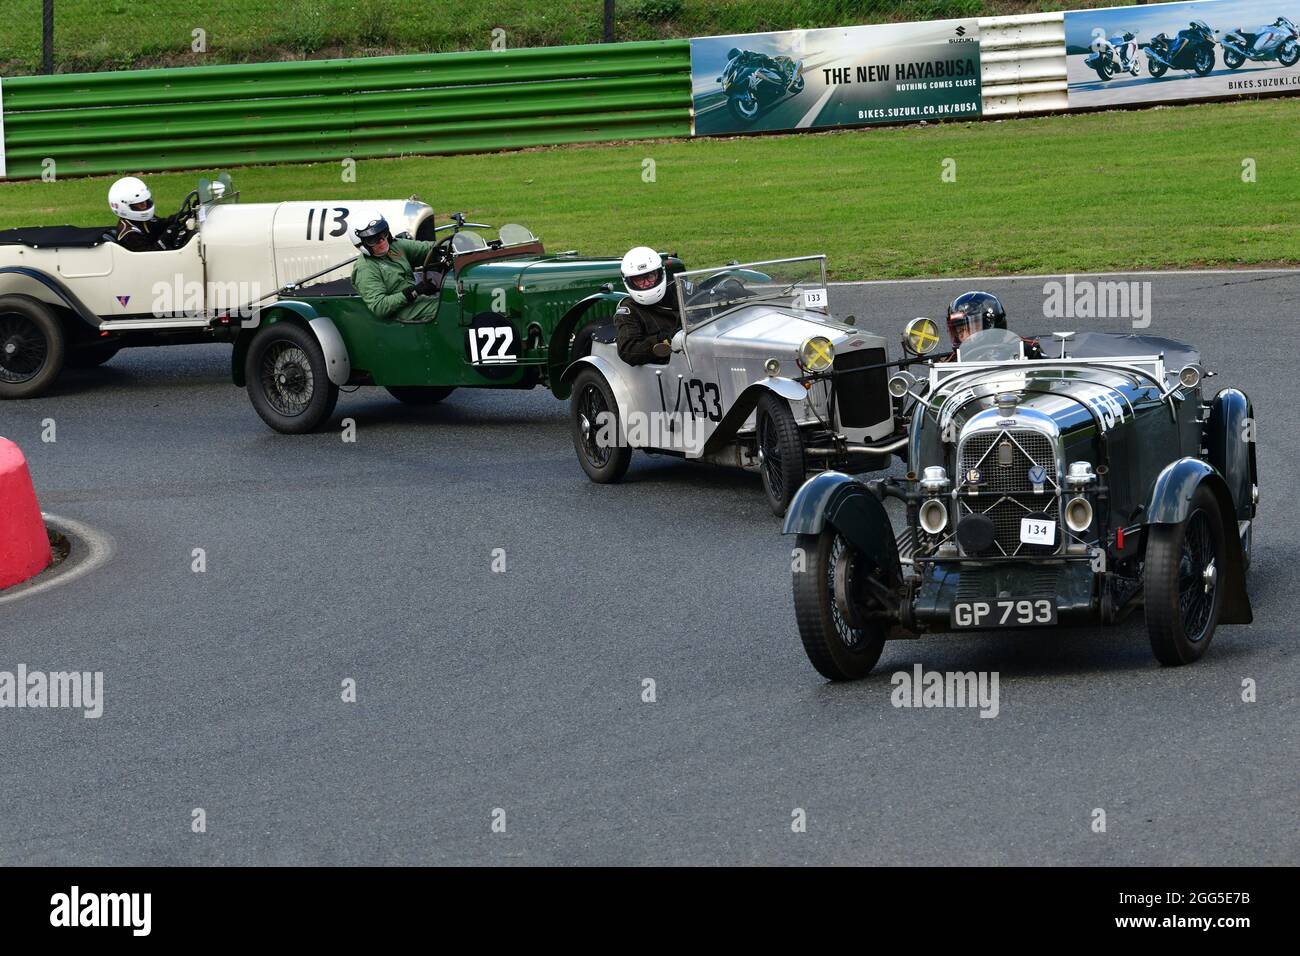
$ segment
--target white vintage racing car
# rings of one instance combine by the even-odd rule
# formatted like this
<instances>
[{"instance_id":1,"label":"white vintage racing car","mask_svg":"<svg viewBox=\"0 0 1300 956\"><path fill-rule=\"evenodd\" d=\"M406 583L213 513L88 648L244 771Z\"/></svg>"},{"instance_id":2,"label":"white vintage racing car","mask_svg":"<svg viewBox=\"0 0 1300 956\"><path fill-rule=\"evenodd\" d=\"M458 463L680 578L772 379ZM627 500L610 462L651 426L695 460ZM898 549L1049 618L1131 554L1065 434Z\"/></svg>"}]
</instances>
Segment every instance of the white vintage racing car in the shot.
<instances>
[{"instance_id":1,"label":"white vintage racing car","mask_svg":"<svg viewBox=\"0 0 1300 956\"><path fill-rule=\"evenodd\" d=\"M434 236L434 210L413 197L409 200L240 203L227 175L210 182L203 179L166 223L178 232L178 249L132 252L114 242L114 227L32 227L0 231L0 399L32 398L49 389L64 367L89 367L104 363L123 347L234 341L244 319L256 315L256 308L309 278L344 278L356 253L349 236L357 219L384 215L395 233L426 239Z\"/></svg>"},{"instance_id":2,"label":"white vintage racing car","mask_svg":"<svg viewBox=\"0 0 1300 956\"><path fill-rule=\"evenodd\" d=\"M573 440L581 467L594 482L616 482L625 475L633 449L734 466L760 473L770 507L779 516L809 472L832 468L857 471L885 468L889 453L905 447L906 437L895 433L894 409L887 388L886 340L855 327L852 317L838 321L829 312L824 255L684 272L674 276L681 323L666 363L632 366L619 358L612 326L594 333L590 352L567 368L563 380L572 383L571 412Z\"/></svg>"}]
</instances>

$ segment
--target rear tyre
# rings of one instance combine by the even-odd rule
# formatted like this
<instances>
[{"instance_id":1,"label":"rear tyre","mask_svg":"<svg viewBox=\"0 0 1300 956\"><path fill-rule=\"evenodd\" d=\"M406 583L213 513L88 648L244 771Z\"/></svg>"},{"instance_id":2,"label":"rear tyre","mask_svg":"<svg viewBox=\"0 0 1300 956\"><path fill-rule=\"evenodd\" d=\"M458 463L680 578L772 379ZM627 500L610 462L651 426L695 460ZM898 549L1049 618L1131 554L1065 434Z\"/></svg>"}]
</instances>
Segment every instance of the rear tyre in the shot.
<instances>
[{"instance_id":1,"label":"rear tyre","mask_svg":"<svg viewBox=\"0 0 1300 956\"><path fill-rule=\"evenodd\" d=\"M455 387L427 386L392 386L386 388L390 395L404 404L416 406L431 406L439 403L455 391Z\"/></svg>"},{"instance_id":2,"label":"rear tyre","mask_svg":"<svg viewBox=\"0 0 1300 956\"><path fill-rule=\"evenodd\" d=\"M338 399L338 388L328 378L324 355L314 335L299 325L287 321L276 323L258 332L250 346L245 366L245 378L250 398L259 416L273 429L284 434L299 434L316 430L333 412Z\"/></svg>"},{"instance_id":3,"label":"rear tyre","mask_svg":"<svg viewBox=\"0 0 1300 956\"><path fill-rule=\"evenodd\" d=\"M1223 55L1223 60L1224 64L1227 68L1235 70L1241 67L1245 61L1245 57L1238 53L1230 49L1225 49Z\"/></svg>"},{"instance_id":4,"label":"rear tyre","mask_svg":"<svg viewBox=\"0 0 1300 956\"><path fill-rule=\"evenodd\" d=\"M877 663L889 634L889 627L885 622L863 619L873 609L860 606L856 592L859 575L868 574L880 578L880 570L870 566L862 554L835 529L828 526L818 535L805 534L797 536L797 548L801 549L803 570L793 571L793 595L800 637L809 660L822 676L834 682L864 678Z\"/></svg>"},{"instance_id":5,"label":"rear tyre","mask_svg":"<svg viewBox=\"0 0 1300 956\"><path fill-rule=\"evenodd\" d=\"M570 401L572 439L580 465L591 480L597 483L615 483L623 478L630 464L631 450L622 440L617 402L605 378L596 369L586 369L577 376Z\"/></svg>"},{"instance_id":6,"label":"rear tyre","mask_svg":"<svg viewBox=\"0 0 1300 956\"><path fill-rule=\"evenodd\" d=\"M782 516L805 477L805 457L803 440L788 403L779 396L767 391L758 401L756 417L756 434L763 487L770 507L775 515Z\"/></svg>"},{"instance_id":7,"label":"rear tyre","mask_svg":"<svg viewBox=\"0 0 1300 956\"><path fill-rule=\"evenodd\" d=\"M1167 71L1168 67L1154 60L1148 60L1148 70L1151 76L1157 78L1163 76Z\"/></svg>"},{"instance_id":8,"label":"rear tyre","mask_svg":"<svg viewBox=\"0 0 1300 956\"><path fill-rule=\"evenodd\" d=\"M50 309L38 301L21 296L0 296L0 399L22 399L35 397L46 391L63 369L65 362L65 337L60 323Z\"/></svg>"},{"instance_id":9,"label":"rear tyre","mask_svg":"<svg viewBox=\"0 0 1300 956\"><path fill-rule=\"evenodd\" d=\"M1202 484L1193 495L1188 518L1179 525L1154 525L1149 528L1144 567L1145 606L1146 626L1154 655L1160 663L1173 666L1194 662L1202 656L1210 644L1222 607L1222 591L1218 583L1226 552L1224 523L1216 497Z\"/></svg>"}]
</instances>

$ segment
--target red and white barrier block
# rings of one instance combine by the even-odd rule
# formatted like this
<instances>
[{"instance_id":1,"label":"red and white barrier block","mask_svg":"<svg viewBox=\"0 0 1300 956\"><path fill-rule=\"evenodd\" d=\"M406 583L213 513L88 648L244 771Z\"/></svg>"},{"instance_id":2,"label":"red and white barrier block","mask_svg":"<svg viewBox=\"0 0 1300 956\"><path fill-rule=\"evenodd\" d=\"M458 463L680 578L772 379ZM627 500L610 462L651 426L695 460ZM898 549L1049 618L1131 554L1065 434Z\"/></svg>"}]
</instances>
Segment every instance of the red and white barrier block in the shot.
<instances>
[{"instance_id":1,"label":"red and white barrier block","mask_svg":"<svg viewBox=\"0 0 1300 956\"><path fill-rule=\"evenodd\" d=\"M30 579L50 565L52 558L49 540L24 456L18 447L8 439L0 438L0 590Z\"/></svg>"}]
</instances>

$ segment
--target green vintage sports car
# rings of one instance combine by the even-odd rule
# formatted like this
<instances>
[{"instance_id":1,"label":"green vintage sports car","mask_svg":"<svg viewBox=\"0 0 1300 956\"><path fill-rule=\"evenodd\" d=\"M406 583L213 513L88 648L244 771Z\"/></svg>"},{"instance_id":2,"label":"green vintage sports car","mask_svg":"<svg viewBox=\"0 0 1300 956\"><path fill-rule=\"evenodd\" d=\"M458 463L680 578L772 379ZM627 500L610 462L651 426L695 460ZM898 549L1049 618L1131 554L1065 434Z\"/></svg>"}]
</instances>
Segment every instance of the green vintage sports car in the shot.
<instances>
[{"instance_id":1,"label":"green vintage sports car","mask_svg":"<svg viewBox=\"0 0 1300 956\"><path fill-rule=\"evenodd\" d=\"M246 387L255 409L267 424L280 433L307 433L327 422L334 410L341 386L381 386L402 403L421 405L438 403L458 388L550 388L558 398L568 398L569 387L559 374L588 348L594 328L609 320L623 295L618 258L583 258L572 252L547 255L541 242L524 226L502 225L496 238L484 238L489 225L465 222L459 213L446 225L434 226L432 208L426 214L413 232L417 239L439 239L415 277L431 279L439 288L437 313L419 322L381 320L369 309L336 265L319 281L282 289L280 297L244 323L235 344L231 374L236 385Z\"/></svg>"}]
</instances>

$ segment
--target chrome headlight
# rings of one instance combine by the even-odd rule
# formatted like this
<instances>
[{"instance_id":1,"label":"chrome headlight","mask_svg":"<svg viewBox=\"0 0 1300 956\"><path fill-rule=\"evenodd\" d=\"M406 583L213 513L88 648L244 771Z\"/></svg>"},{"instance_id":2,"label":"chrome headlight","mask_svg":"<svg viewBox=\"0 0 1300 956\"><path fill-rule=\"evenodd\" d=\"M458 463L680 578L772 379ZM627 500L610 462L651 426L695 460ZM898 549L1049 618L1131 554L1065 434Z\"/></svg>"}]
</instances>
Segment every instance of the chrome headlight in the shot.
<instances>
[{"instance_id":1,"label":"chrome headlight","mask_svg":"<svg viewBox=\"0 0 1300 956\"><path fill-rule=\"evenodd\" d=\"M1082 533L1090 527L1093 521L1093 508L1087 498L1080 496L1072 499L1065 505L1065 521L1070 530L1076 533Z\"/></svg>"},{"instance_id":2,"label":"chrome headlight","mask_svg":"<svg viewBox=\"0 0 1300 956\"><path fill-rule=\"evenodd\" d=\"M921 504L918 517L921 528L929 534L935 535L941 533L947 525L948 519L947 507L943 500L936 498L930 498Z\"/></svg>"},{"instance_id":3,"label":"chrome headlight","mask_svg":"<svg viewBox=\"0 0 1300 956\"><path fill-rule=\"evenodd\" d=\"M806 371L816 373L825 371L832 367L835 353L834 347L829 338L820 334L806 339L799 348L799 361L802 368Z\"/></svg>"}]
</instances>

